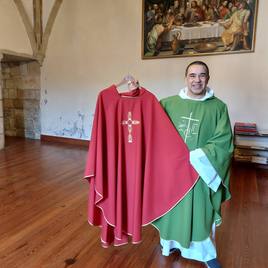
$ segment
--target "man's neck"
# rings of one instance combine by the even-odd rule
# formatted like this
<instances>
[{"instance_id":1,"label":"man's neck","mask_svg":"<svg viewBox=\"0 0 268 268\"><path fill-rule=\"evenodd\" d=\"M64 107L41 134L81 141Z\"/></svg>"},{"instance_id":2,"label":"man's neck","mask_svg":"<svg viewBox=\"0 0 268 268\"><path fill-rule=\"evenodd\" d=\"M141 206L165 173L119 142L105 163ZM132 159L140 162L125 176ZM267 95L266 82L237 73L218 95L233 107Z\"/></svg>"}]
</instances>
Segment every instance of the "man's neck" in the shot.
<instances>
[{"instance_id":1,"label":"man's neck","mask_svg":"<svg viewBox=\"0 0 268 268\"><path fill-rule=\"evenodd\" d=\"M205 91L201 94L196 95L198 94L193 94L187 89L186 95L190 98L193 99L200 99L204 97L206 93L206 90L203 90Z\"/></svg>"}]
</instances>

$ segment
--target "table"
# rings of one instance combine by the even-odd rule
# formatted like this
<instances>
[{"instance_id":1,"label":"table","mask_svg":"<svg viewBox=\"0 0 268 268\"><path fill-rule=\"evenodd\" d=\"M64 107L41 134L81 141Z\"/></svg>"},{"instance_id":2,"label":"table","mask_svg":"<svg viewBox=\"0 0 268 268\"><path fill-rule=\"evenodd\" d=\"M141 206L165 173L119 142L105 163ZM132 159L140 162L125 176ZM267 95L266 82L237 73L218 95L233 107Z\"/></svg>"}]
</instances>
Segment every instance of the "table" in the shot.
<instances>
[{"instance_id":1,"label":"table","mask_svg":"<svg viewBox=\"0 0 268 268\"><path fill-rule=\"evenodd\" d=\"M184 26L177 26L168 32L164 34L163 39L163 41L169 42L173 40L174 40L174 34L175 36L181 32L181 36L177 39L182 40L201 39L222 37L221 36L224 30L224 27L217 22L198 22L199 26L188 27Z\"/></svg>"}]
</instances>

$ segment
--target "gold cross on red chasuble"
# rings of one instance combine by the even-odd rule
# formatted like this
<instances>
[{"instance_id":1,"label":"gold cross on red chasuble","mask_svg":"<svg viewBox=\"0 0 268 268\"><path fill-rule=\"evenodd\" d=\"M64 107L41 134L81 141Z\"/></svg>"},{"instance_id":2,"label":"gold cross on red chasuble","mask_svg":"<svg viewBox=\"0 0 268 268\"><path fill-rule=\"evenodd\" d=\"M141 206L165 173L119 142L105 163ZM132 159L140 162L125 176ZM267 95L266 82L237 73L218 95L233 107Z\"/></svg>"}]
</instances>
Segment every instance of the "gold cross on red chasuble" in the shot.
<instances>
[{"instance_id":1,"label":"gold cross on red chasuble","mask_svg":"<svg viewBox=\"0 0 268 268\"><path fill-rule=\"evenodd\" d=\"M127 125L128 127L128 142L131 143L133 142L132 130L132 126L135 125L141 124L140 123L140 121L136 120L132 120L132 113L130 110L128 113L128 118L127 120L123 120L122 123L122 125Z\"/></svg>"}]
</instances>

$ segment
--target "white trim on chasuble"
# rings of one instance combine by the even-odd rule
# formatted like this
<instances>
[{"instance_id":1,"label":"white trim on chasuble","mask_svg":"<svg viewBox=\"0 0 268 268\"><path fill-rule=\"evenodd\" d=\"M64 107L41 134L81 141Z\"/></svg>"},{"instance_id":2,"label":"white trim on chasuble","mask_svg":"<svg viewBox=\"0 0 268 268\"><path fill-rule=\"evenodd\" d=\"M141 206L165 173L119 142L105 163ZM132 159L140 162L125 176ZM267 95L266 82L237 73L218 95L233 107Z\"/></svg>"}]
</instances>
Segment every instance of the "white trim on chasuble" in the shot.
<instances>
[{"instance_id":1,"label":"white trim on chasuble","mask_svg":"<svg viewBox=\"0 0 268 268\"><path fill-rule=\"evenodd\" d=\"M128 113L128 118L127 120L123 120L122 123L122 125L127 125L128 127L128 142L131 143L133 142L132 129L132 125L136 125L140 124L140 121L136 120L132 120L132 113L130 110Z\"/></svg>"},{"instance_id":2,"label":"white trim on chasuble","mask_svg":"<svg viewBox=\"0 0 268 268\"><path fill-rule=\"evenodd\" d=\"M190 114L190 117L181 116L182 120L182 121L179 125L179 131L184 134L184 138L185 144L188 138L192 138L193 136L198 135L198 131L199 121L200 120L192 118L192 111Z\"/></svg>"}]
</instances>

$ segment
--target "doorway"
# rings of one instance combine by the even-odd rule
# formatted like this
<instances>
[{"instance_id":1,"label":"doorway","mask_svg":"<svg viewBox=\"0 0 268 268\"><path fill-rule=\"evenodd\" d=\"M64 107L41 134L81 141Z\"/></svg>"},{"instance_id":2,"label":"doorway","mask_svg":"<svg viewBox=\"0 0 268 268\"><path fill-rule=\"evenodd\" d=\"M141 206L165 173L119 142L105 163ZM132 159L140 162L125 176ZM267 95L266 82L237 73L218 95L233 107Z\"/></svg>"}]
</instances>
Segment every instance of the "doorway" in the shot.
<instances>
[{"instance_id":1,"label":"doorway","mask_svg":"<svg viewBox=\"0 0 268 268\"><path fill-rule=\"evenodd\" d=\"M12 53L2 53L0 72L1 70L0 81L0 87L1 91L0 100L0 149L4 147L4 140L5 136L23 137L33 139L40 139L41 128L40 117L40 93L41 89L40 82L40 65L37 61L30 57L25 56Z\"/></svg>"}]
</instances>

